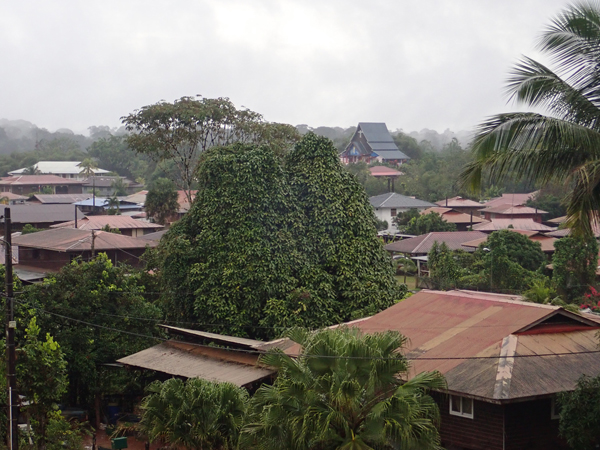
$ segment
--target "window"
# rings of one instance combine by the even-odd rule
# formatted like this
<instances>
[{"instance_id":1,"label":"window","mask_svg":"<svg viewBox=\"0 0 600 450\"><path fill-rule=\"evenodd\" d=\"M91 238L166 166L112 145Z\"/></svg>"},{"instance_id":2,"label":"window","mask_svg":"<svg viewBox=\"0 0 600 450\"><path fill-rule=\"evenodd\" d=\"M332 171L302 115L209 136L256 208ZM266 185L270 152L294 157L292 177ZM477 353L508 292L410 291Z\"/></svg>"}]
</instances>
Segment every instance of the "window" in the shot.
<instances>
[{"instance_id":1,"label":"window","mask_svg":"<svg viewBox=\"0 0 600 450\"><path fill-rule=\"evenodd\" d=\"M396 217L397 213L397 209L393 208L391 208L391 215L392 217Z\"/></svg>"},{"instance_id":2,"label":"window","mask_svg":"<svg viewBox=\"0 0 600 450\"><path fill-rule=\"evenodd\" d=\"M560 418L561 407L560 406L557 402L557 400L555 396L551 401L551 419L555 420Z\"/></svg>"},{"instance_id":3,"label":"window","mask_svg":"<svg viewBox=\"0 0 600 450\"><path fill-rule=\"evenodd\" d=\"M468 398L454 395L450 395L450 414L464 417L473 419L474 415L473 399Z\"/></svg>"}]
</instances>

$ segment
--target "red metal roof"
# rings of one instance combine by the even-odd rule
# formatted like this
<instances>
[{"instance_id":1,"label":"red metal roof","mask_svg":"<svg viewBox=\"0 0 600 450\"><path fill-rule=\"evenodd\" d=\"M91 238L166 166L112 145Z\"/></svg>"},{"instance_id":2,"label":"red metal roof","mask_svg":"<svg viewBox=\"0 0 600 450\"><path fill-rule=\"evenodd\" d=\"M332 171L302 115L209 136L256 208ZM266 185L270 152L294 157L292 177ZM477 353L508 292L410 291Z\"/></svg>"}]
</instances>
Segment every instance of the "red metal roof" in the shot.
<instances>
[{"instance_id":1,"label":"red metal roof","mask_svg":"<svg viewBox=\"0 0 600 450\"><path fill-rule=\"evenodd\" d=\"M438 205L444 207L461 207L465 208L467 207L478 208L482 208L485 206L478 202L468 199L463 198L459 196L458 196L434 202Z\"/></svg>"},{"instance_id":2,"label":"red metal roof","mask_svg":"<svg viewBox=\"0 0 600 450\"><path fill-rule=\"evenodd\" d=\"M450 208L440 207L432 207L421 211L420 215L421 214L426 214L434 212L440 215L446 222L464 224L488 222L489 221L477 215L473 215L459 212L454 210Z\"/></svg>"},{"instance_id":3,"label":"red metal roof","mask_svg":"<svg viewBox=\"0 0 600 450\"><path fill-rule=\"evenodd\" d=\"M449 390L494 401L498 401L552 394L573 388L581 373L600 374L600 354L577 352L598 350L595 337L600 325L585 315L572 314L558 307L519 301L517 296L467 291L453 291L445 292L424 290L369 318L351 325L369 333L396 330L410 339L405 354L413 361L410 376L425 371L439 370L447 379ZM552 355L521 358L523 354ZM509 364L513 375L504 369Z\"/></svg>"},{"instance_id":4,"label":"red metal roof","mask_svg":"<svg viewBox=\"0 0 600 450\"><path fill-rule=\"evenodd\" d=\"M538 214L547 214L547 212L540 209L532 208L527 206L521 205L517 205L513 206L509 204L504 204L485 208L480 212L485 212L502 214L509 215L516 215L523 214L521 215Z\"/></svg>"},{"instance_id":5,"label":"red metal roof","mask_svg":"<svg viewBox=\"0 0 600 450\"><path fill-rule=\"evenodd\" d=\"M443 242L452 250L460 249L473 252L472 248L462 247L462 243L486 237L486 234L478 231L455 231L453 232L434 232L418 236L413 238L405 239L388 244L384 247L387 251L394 252L417 254L427 254L435 242L441 243Z\"/></svg>"}]
</instances>

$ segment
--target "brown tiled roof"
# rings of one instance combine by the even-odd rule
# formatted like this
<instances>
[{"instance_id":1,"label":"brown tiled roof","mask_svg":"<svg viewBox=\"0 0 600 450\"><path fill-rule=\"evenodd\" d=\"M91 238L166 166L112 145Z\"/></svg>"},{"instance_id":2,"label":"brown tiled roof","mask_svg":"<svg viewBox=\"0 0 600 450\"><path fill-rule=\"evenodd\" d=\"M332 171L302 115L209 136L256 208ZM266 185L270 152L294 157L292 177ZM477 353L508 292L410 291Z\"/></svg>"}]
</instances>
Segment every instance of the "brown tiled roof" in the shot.
<instances>
[{"instance_id":1,"label":"brown tiled roof","mask_svg":"<svg viewBox=\"0 0 600 450\"><path fill-rule=\"evenodd\" d=\"M489 221L477 215L473 215L459 212L454 210L450 208L440 207L433 207L424 210L419 214L426 214L434 212L438 214L448 223L467 224L473 223L474 224L485 222Z\"/></svg>"},{"instance_id":2,"label":"brown tiled roof","mask_svg":"<svg viewBox=\"0 0 600 450\"><path fill-rule=\"evenodd\" d=\"M463 207L482 208L485 206L478 202L468 199L463 198L459 196L458 196L434 202L438 205L444 207L451 207L449 208L458 207Z\"/></svg>"},{"instance_id":3,"label":"brown tiled roof","mask_svg":"<svg viewBox=\"0 0 600 450\"><path fill-rule=\"evenodd\" d=\"M558 307L518 301L521 297L468 291L454 291L444 292L423 290L374 316L353 325L368 333L397 330L408 338L407 357L412 360L410 376L426 371L439 370L446 378L449 391L497 402L516 400L553 394L573 389L582 373L594 376L600 374L600 360L596 336L600 326L590 315L576 315Z\"/></svg>"},{"instance_id":4,"label":"brown tiled roof","mask_svg":"<svg viewBox=\"0 0 600 450\"><path fill-rule=\"evenodd\" d=\"M189 378L200 378L220 382L229 382L239 386L243 386L273 375L275 370L259 366L257 362L258 355L239 351L220 348L215 348L177 341L168 341L118 360L119 363L129 366L161 372L174 376Z\"/></svg>"},{"instance_id":5,"label":"brown tiled roof","mask_svg":"<svg viewBox=\"0 0 600 450\"><path fill-rule=\"evenodd\" d=\"M529 199L533 199L540 191L535 191L530 193L514 193L504 194L500 197L492 199L482 205L485 207L492 207L506 204L511 205L522 205L526 203Z\"/></svg>"},{"instance_id":6,"label":"brown tiled roof","mask_svg":"<svg viewBox=\"0 0 600 450\"><path fill-rule=\"evenodd\" d=\"M503 229L507 229L511 226L515 229L519 230L542 231L552 231L555 229L553 228L537 222L530 218L504 219L497 219L495 218L488 222L472 226L474 230L483 231L495 231Z\"/></svg>"},{"instance_id":7,"label":"brown tiled roof","mask_svg":"<svg viewBox=\"0 0 600 450\"><path fill-rule=\"evenodd\" d=\"M97 215L93 216L89 216L77 221L77 228L84 230L99 230L103 228L107 225L111 228L126 229L152 229L156 230L164 228L162 225L145 221L137 220L129 216L121 215ZM51 226L51 228L74 228L75 222L73 221L67 222Z\"/></svg>"},{"instance_id":8,"label":"brown tiled roof","mask_svg":"<svg viewBox=\"0 0 600 450\"><path fill-rule=\"evenodd\" d=\"M62 252L70 252L91 251L92 231L69 228L57 228L23 235L13 238L13 245L31 248L47 249ZM94 247L96 251L102 251L118 249L142 249L147 246L154 247L159 244L156 242L137 239L132 237L103 231L95 231Z\"/></svg>"},{"instance_id":9,"label":"brown tiled roof","mask_svg":"<svg viewBox=\"0 0 600 450\"><path fill-rule=\"evenodd\" d=\"M532 208L527 206L521 205L516 205L504 204L485 208L480 211L486 213L484 212L516 215L520 214L524 215L535 214L547 214L547 212L540 209Z\"/></svg>"},{"instance_id":10,"label":"brown tiled roof","mask_svg":"<svg viewBox=\"0 0 600 450\"><path fill-rule=\"evenodd\" d=\"M69 184L74 185L83 185L84 181L80 180L64 178L54 175L20 175L18 176L4 177L0 179L0 186L9 185L65 185Z\"/></svg>"},{"instance_id":11,"label":"brown tiled roof","mask_svg":"<svg viewBox=\"0 0 600 450\"><path fill-rule=\"evenodd\" d=\"M461 246L463 243L477 239L486 237L485 233L477 231L456 231L452 232L434 232L422 235L412 238L405 239L388 244L384 247L387 251L394 252L417 254L427 254L430 250L434 242L440 243L445 242L449 249L454 250L459 249L471 252L475 249Z\"/></svg>"}]
</instances>

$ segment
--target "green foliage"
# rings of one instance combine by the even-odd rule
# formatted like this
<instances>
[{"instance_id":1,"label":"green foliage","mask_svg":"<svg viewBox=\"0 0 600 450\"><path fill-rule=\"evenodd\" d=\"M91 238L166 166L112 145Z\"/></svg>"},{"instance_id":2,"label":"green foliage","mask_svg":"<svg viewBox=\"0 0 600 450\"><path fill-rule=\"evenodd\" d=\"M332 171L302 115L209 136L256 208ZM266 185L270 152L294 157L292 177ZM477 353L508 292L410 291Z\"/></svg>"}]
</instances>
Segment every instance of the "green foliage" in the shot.
<instances>
[{"instance_id":1,"label":"green foliage","mask_svg":"<svg viewBox=\"0 0 600 450\"><path fill-rule=\"evenodd\" d=\"M105 254L101 254L87 264L76 260L66 266L58 273L45 279L43 283L26 287L21 297L21 308L17 311L26 324L30 316L35 315L42 333L50 333L58 342L68 364L69 388L69 400L76 405L93 404L93 397L95 393L118 392L124 388L125 382L118 386L107 385L113 379L102 376L102 363L111 363L120 358L148 347L154 342L151 338L133 336L112 329L143 335L158 335L158 330L151 324L162 316L161 311L145 299L145 287L141 281L142 275L124 266L114 267ZM127 317L144 318L148 320L132 320Z\"/></svg>"},{"instance_id":2,"label":"green foliage","mask_svg":"<svg viewBox=\"0 0 600 450\"><path fill-rule=\"evenodd\" d=\"M529 289L523 293L523 297L528 301L541 304L546 304L551 302L556 296L556 292L554 288L551 284L548 279L540 279L534 281Z\"/></svg>"},{"instance_id":3,"label":"green foliage","mask_svg":"<svg viewBox=\"0 0 600 450\"><path fill-rule=\"evenodd\" d=\"M542 189L534 199L529 199L525 205L542 210L549 213L544 215L544 220L548 220L560 217L565 216L567 212L564 200L565 194L565 190L564 186L553 186Z\"/></svg>"},{"instance_id":4,"label":"green foliage","mask_svg":"<svg viewBox=\"0 0 600 450\"><path fill-rule=\"evenodd\" d=\"M91 177L95 175L95 170L99 168L98 167L97 162L91 158L86 158L77 165L81 168L80 173L81 174L87 177Z\"/></svg>"},{"instance_id":5,"label":"green foliage","mask_svg":"<svg viewBox=\"0 0 600 450\"><path fill-rule=\"evenodd\" d=\"M170 160L177 166L178 176L174 181L180 188L188 192L193 188L200 154L212 147L229 145L235 143L257 143L267 145L281 153L287 150L300 137L295 129L289 125L265 123L260 114L246 109L238 110L228 98L209 99L203 98L183 97L171 103L163 101L144 107L122 118L123 122L130 133L125 139L130 148L139 153L148 155L156 161ZM188 202L192 203L192 196L188 193Z\"/></svg>"},{"instance_id":6,"label":"green foliage","mask_svg":"<svg viewBox=\"0 0 600 450\"><path fill-rule=\"evenodd\" d=\"M542 185L552 182L560 186L567 186L569 191L566 199L569 225L591 235L590 219L598 218L600 207L600 160L598 156L600 145L600 130L597 125L600 114L599 104L596 92L598 88L597 49L600 44L600 35L597 30L600 7L596 2L579 2L566 7L545 30L540 40L539 47L547 59L553 63L555 71L526 56L513 68L507 90L511 98L530 107L535 111L546 110L546 115L535 112L502 113L487 120L481 124L472 144L473 160L462 173L461 180L474 190L479 190L485 176L493 183L508 179L523 179Z\"/></svg>"},{"instance_id":7,"label":"green foliage","mask_svg":"<svg viewBox=\"0 0 600 450\"><path fill-rule=\"evenodd\" d=\"M123 178L119 177L119 178L114 179L111 184L111 188L113 189L113 196L127 196L128 194L127 189L127 185L124 181Z\"/></svg>"},{"instance_id":8,"label":"green foliage","mask_svg":"<svg viewBox=\"0 0 600 450\"><path fill-rule=\"evenodd\" d=\"M30 224L25 224L22 229L21 232L23 235L28 234L34 233L40 231L40 230Z\"/></svg>"},{"instance_id":9,"label":"green foliage","mask_svg":"<svg viewBox=\"0 0 600 450\"><path fill-rule=\"evenodd\" d=\"M585 450L596 448L600 443L600 377L591 377L583 375L578 381L576 389L572 392L565 392L558 395L558 402L561 409L560 413L559 432L573 450Z\"/></svg>"},{"instance_id":10,"label":"green foliage","mask_svg":"<svg viewBox=\"0 0 600 450\"><path fill-rule=\"evenodd\" d=\"M553 281L561 297L570 303L579 301L595 281L598 262L598 244L593 236L588 238L582 236L570 235L555 242L555 252L552 259L553 269Z\"/></svg>"},{"instance_id":11,"label":"green foliage","mask_svg":"<svg viewBox=\"0 0 600 450\"><path fill-rule=\"evenodd\" d=\"M89 434L84 425L76 422L71 422L65 419L58 410L48 412L47 419L48 421L46 431L47 441L46 450L63 450L66 448L70 450L84 450L83 437L85 434Z\"/></svg>"},{"instance_id":12,"label":"green foliage","mask_svg":"<svg viewBox=\"0 0 600 450\"><path fill-rule=\"evenodd\" d=\"M115 195L108 197L105 206L108 210L108 215L119 215L121 214L120 207L120 202L116 195L115 193Z\"/></svg>"},{"instance_id":13,"label":"green foliage","mask_svg":"<svg viewBox=\"0 0 600 450\"><path fill-rule=\"evenodd\" d=\"M235 448L246 412L248 400L248 395L246 390L229 383L216 383L197 378L191 378L184 382L179 379L170 379L164 382L155 382L146 389L150 393L142 402L142 419L140 423L141 428L149 438L150 443L157 441L177 448L226 450Z\"/></svg>"},{"instance_id":14,"label":"green foliage","mask_svg":"<svg viewBox=\"0 0 600 450\"><path fill-rule=\"evenodd\" d=\"M405 233L413 235L421 235L433 232L456 231L456 225L453 223L449 223L443 220L442 216L435 212L431 212L426 214L419 214L419 216L411 218L408 223L404 228Z\"/></svg>"},{"instance_id":15,"label":"green foliage","mask_svg":"<svg viewBox=\"0 0 600 450\"><path fill-rule=\"evenodd\" d=\"M345 165L346 170L355 176L360 184L364 187L368 196L373 196L389 192L387 180L381 177L376 177L372 176L366 163L364 162L358 162Z\"/></svg>"},{"instance_id":16,"label":"green foliage","mask_svg":"<svg viewBox=\"0 0 600 450\"><path fill-rule=\"evenodd\" d=\"M100 139L92 144L88 150L88 155L98 161L98 165L102 168L134 180L149 178L152 173L156 168L156 163L151 160L147 155L139 154L130 149L125 140L125 137L119 136L111 136Z\"/></svg>"},{"instance_id":17,"label":"green foliage","mask_svg":"<svg viewBox=\"0 0 600 450\"><path fill-rule=\"evenodd\" d=\"M421 216L419 210L415 208L412 208L406 211L398 213L394 221L398 228L401 232L405 233L408 225L412 219L418 220Z\"/></svg>"},{"instance_id":18,"label":"green foliage","mask_svg":"<svg viewBox=\"0 0 600 450\"><path fill-rule=\"evenodd\" d=\"M263 363L278 369L278 377L273 385L262 385L251 400L250 416L241 436L241 448L279 449L290 448L301 450L321 448L351 449L400 448L439 449L440 440L436 427L439 420L439 412L436 404L428 394L429 389L445 389L445 381L438 372L424 372L404 382L402 378L408 375L409 363L399 351L405 344L407 339L395 331L363 335L358 329L342 327L337 329L327 329L314 333L299 329L291 330L287 335L303 347L298 358L292 358L277 350L260 358Z\"/></svg>"},{"instance_id":19,"label":"green foliage","mask_svg":"<svg viewBox=\"0 0 600 450\"><path fill-rule=\"evenodd\" d=\"M178 199L178 194L175 185L171 180L164 178L159 178L153 182L148 191L145 203L145 209L148 217L152 218L155 222L163 225L167 223L169 219L174 217L179 208Z\"/></svg>"},{"instance_id":20,"label":"green foliage","mask_svg":"<svg viewBox=\"0 0 600 450\"><path fill-rule=\"evenodd\" d=\"M491 233L486 242L480 244L480 250L486 248L490 250L488 257L497 259L505 255L511 261L516 263L525 269L531 271L536 271L546 262L546 258L541 249L541 244L531 240L526 236L517 232L506 230L501 230Z\"/></svg>"},{"instance_id":21,"label":"green foliage","mask_svg":"<svg viewBox=\"0 0 600 450\"><path fill-rule=\"evenodd\" d=\"M376 227L377 231L380 231L387 230L389 226L388 222L384 220L380 220L376 218Z\"/></svg>"},{"instance_id":22,"label":"green foliage","mask_svg":"<svg viewBox=\"0 0 600 450\"><path fill-rule=\"evenodd\" d=\"M117 228L111 228L109 224L107 224L101 228L101 231L104 231L113 233L117 234L121 234L121 231Z\"/></svg>"},{"instance_id":23,"label":"green foliage","mask_svg":"<svg viewBox=\"0 0 600 450\"><path fill-rule=\"evenodd\" d=\"M399 132L393 135L393 139L399 150L408 156L413 160L417 160L422 158L424 151L415 139L401 132Z\"/></svg>"},{"instance_id":24,"label":"green foliage","mask_svg":"<svg viewBox=\"0 0 600 450\"><path fill-rule=\"evenodd\" d=\"M19 348L19 355L17 363L17 378L19 385L19 392L29 400L30 404L25 408L27 413L33 418L33 433L36 438L39 449L45 449L48 420L48 415L56 408L56 404L66 392L68 384L67 373L67 362L59 344L48 333L43 341L39 336L41 331L34 316L26 329L25 344Z\"/></svg>"},{"instance_id":25,"label":"green foliage","mask_svg":"<svg viewBox=\"0 0 600 450\"><path fill-rule=\"evenodd\" d=\"M436 240L428 254L428 265L430 272L430 279L435 289L446 290L456 288L458 281L464 274L454 256L454 252L450 251L445 242L439 245Z\"/></svg>"},{"instance_id":26,"label":"green foliage","mask_svg":"<svg viewBox=\"0 0 600 450\"><path fill-rule=\"evenodd\" d=\"M273 337L277 332L257 329L256 325L279 327L302 325L315 328L374 313L389 306L402 297L404 292L394 280L391 260L376 235L375 219L366 194L353 176L344 170L330 141L309 133L287 158L284 171L280 160L270 148L236 145L229 148L215 148L206 152L198 174L199 191L189 213L174 225L161 241L158 253L158 272L163 283L167 311L175 318L196 319L204 323L224 324L214 329L241 335Z\"/></svg>"}]
</instances>

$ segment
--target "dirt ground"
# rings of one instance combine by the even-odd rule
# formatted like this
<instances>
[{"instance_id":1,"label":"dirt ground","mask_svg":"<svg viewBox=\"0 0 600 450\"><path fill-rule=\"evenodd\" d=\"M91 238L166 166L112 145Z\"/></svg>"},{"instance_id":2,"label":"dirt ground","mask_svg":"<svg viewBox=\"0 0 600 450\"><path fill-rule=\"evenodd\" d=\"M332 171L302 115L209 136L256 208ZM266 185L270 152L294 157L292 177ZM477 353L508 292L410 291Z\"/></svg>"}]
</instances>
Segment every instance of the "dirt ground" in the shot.
<instances>
[{"instance_id":1,"label":"dirt ground","mask_svg":"<svg viewBox=\"0 0 600 450\"><path fill-rule=\"evenodd\" d=\"M98 450L99 446L107 449L111 449L111 443L110 439L105 432L101 430L97 433L96 440L96 450ZM133 437L128 437L128 450L144 450L148 447L145 447L145 442L138 441ZM84 441L85 446L86 450L92 450L92 437L87 437ZM154 444L149 447L150 450L156 450L160 449L160 445Z\"/></svg>"}]
</instances>

